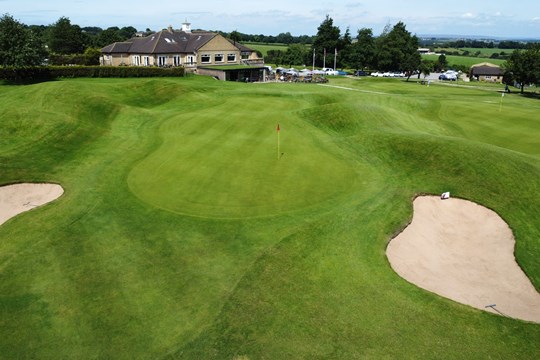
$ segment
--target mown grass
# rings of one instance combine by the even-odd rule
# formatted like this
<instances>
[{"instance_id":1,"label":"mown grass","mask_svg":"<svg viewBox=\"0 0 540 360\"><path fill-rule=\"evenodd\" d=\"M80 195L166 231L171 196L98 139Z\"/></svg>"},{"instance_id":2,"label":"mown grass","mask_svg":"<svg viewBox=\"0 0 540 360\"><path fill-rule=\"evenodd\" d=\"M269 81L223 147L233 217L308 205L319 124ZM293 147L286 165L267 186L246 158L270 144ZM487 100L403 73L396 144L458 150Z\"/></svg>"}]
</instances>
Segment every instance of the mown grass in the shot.
<instances>
[{"instance_id":1,"label":"mown grass","mask_svg":"<svg viewBox=\"0 0 540 360\"><path fill-rule=\"evenodd\" d=\"M332 78L329 88L312 84L250 84L226 83L200 77L180 79L68 80L31 86L0 86L0 182L55 181L66 187L65 195L54 203L16 217L0 227L0 357L7 358L326 358L539 358L540 325L499 317L449 301L411 285L391 271L384 252L388 240L410 220L414 194L448 191L494 209L508 222L517 238L516 258L535 286L540 289L540 153L538 101L513 94L506 96L501 110L498 92L379 79ZM283 155L278 161L275 124L280 122Z\"/></svg>"}]
</instances>

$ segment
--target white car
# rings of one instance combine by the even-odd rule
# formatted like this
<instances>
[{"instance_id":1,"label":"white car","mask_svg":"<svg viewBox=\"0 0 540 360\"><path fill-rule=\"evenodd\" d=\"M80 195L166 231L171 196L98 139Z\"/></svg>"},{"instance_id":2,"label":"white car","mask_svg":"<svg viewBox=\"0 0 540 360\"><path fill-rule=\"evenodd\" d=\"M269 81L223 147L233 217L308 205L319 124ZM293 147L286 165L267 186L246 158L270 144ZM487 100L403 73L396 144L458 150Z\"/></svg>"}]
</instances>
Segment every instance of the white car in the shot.
<instances>
[{"instance_id":1,"label":"white car","mask_svg":"<svg viewBox=\"0 0 540 360\"><path fill-rule=\"evenodd\" d=\"M372 72L371 75L373 77L383 77L383 73L382 72L378 72L379 71L375 72Z\"/></svg>"},{"instance_id":2,"label":"white car","mask_svg":"<svg viewBox=\"0 0 540 360\"><path fill-rule=\"evenodd\" d=\"M331 68L323 68L322 70L326 75L335 76L339 75L338 71L335 70Z\"/></svg>"}]
</instances>

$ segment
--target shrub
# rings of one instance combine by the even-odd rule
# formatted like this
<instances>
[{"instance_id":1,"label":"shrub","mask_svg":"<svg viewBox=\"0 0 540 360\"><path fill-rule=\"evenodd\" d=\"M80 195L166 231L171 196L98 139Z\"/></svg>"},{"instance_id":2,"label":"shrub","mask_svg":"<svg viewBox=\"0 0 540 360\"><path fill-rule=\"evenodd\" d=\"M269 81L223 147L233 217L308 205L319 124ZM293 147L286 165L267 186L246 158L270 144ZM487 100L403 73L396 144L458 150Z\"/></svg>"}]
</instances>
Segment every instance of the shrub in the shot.
<instances>
[{"instance_id":1,"label":"shrub","mask_svg":"<svg viewBox=\"0 0 540 360\"><path fill-rule=\"evenodd\" d=\"M41 67L10 67L0 68L0 78L10 82L17 83L41 81L51 80L57 78L76 78L80 77L103 78L156 77L183 77L185 74L185 69L181 67L168 68L150 67L130 67L126 66L118 67L96 66L43 66Z\"/></svg>"}]
</instances>

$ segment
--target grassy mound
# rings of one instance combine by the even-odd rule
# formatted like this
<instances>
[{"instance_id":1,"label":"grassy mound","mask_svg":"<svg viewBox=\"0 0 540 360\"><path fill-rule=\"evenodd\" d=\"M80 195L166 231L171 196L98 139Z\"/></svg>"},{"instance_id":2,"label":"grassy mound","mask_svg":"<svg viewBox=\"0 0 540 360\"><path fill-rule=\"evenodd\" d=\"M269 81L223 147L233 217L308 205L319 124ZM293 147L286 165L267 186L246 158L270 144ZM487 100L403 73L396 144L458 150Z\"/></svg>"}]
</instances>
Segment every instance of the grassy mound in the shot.
<instances>
[{"instance_id":1,"label":"grassy mound","mask_svg":"<svg viewBox=\"0 0 540 360\"><path fill-rule=\"evenodd\" d=\"M392 271L385 257L385 244L410 220L414 194L449 192L492 208L509 223L516 237L516 258L535 286L540 289L540 153L538 101L511 94L502 100L498 92L376 79L331 79L336 88L307 84L259 84L225 83L206 78L194 77L181 79L78 79L24 86L0 86L0 183L50 181L62 184L66 194L56 202L14 218L0 226L0 358L381 358L459 358L464 357L539 358L540 326L493 315L438 297L406 282ZM277 159L276 123L281 123L281 159Z\"/></svg>"}]
</instances>

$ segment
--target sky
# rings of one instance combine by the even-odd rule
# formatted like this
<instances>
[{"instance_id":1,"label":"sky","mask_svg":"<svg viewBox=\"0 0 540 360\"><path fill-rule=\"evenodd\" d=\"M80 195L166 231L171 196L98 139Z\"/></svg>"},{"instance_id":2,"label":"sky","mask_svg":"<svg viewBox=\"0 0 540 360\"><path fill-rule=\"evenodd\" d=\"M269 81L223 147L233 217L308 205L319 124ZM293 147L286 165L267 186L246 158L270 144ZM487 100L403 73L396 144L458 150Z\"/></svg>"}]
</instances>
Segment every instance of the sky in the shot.
<instances>
[{"instance_id":1,"label":"sky","mask_svg":"<svg viewBox=\"0 0 540 360\"><path fill-rule=\"evenodd\" d=\"M489 1L455 0L446 3L430 0L344 0L338 1L316 0L268 0L264 1L248 0L219 1L215 0L191 1L107 0L0 0L0 15L8 14L26 25L51 25L61 17L69 18L71 23L82 27L97 26L102 28L132 26L141 31L148 29L160 30L170 25L179 29L184 21L190 22L193 29L218 30L229 32L234 30L247 34L277 35L288 32L294 35L316 35L318 27L328 14L343 35L347 27L354 38L360 28L372 28L374 35L379 35L387 24L393 25L401 20L411 33L419 35L473 35L498 38L529 38L540 39L540 0L493 0Z\"/></svg>"}]
</instances>

